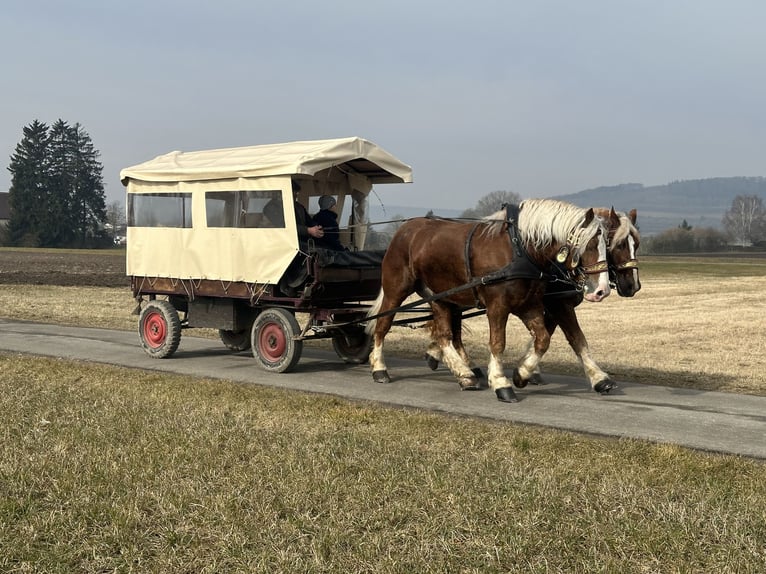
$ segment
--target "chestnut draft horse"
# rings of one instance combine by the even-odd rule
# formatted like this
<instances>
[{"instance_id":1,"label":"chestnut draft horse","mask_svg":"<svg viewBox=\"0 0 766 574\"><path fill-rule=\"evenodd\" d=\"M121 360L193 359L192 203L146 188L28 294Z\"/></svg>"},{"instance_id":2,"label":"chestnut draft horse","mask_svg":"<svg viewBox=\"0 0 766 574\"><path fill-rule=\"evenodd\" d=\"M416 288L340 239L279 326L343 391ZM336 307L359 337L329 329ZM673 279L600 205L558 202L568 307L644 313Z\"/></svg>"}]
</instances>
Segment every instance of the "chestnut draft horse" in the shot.
<instances>
[{"instance_id":1,"label":"chestnut draft horse","mask_svg":"<svg viewBox=\"0 0 766 574\"><path fill-rule=\"evenodd\" d=\"M588 344L577 319L575 309L583 300L583 293L560 280L548 283L544 300L546 329L551 337L559 325L582 365L585 373L593 389L603 394L617 387L616 383L602 370L590 356ZM628 214L617 212L613 209L595 208L595 213L605 221L607 230L607 259L610 281L621 297L632 297L641 289L636 254L640 241L640 236L636 224L636 210L631 210ZM426 357L429 367L434 371L443 357L438 344L434 341L430 344ZM460 354L467 357L467 353L462 346L461 322L459 317L454 324L453 343ZM544 384L538 366L530 381L536 384ZM535 342L530 340L528 353ZM473 369L478 375L482 372L477 369ZM469 358L467 363L472 364Z\"/></svg>"},{"instance_id":2,"label":"chestnut draft horse","mask_svg":"<svg viewBox=\"0 0 766 574\"><path fill-rule=\"evenodd\" d=\"M512 313L520 318L535 339L534 349L527 353L513 375L515 385L524 387L533 375L541 357L548 349L550 337L545 325L543 298L549 273L556 258L581 285L586 300L597 302L608 296L610 291L606 262L606 233L601 220L593 211L555 200L533 199L522 202L517 218L511 209L500 210L477 224L430 218L417 218L409 220L401 226L392 239L382 263L381 291L368 316L367 332L374 334L370 361L374 382L390 383L383 353L383 344L397 309L408 296L415 292L430 302L433 313L434 336L441 350L444 361L465 391L481 388L465 356L456 350L452 335L459 335L459 320L464 309L479 307L486 308L489 327L489 347L491 356L488 369L488 382L501 402L517 402L517 397L504 373L501 357L504 350L508 315Z\"/></svg>"},{"instance_id":3,"label":"chestnut draft horse","mask_svg":"<svg viewBox=\"0 0 766 574\"><path fill-rule=\"evenodd\" d=\"M637 213L634 208L627 214L610 209L596 208L595 213L606 221L607 233L607 260L610 280L616 287L618 294L623 297L633 297L641 288L636 253L640 243L640 237L636 224ZM592 387L604 394L618 385L602 370L590 356L588 344L577 319L575 309L584 299L581 293L569 291L559 292L550 292L544 297L546 330L552 336L557 326L561 328L570 346L579 359ZM538 369L532 380L539 384L543 382Z\"/></svg>"}]
</instances>

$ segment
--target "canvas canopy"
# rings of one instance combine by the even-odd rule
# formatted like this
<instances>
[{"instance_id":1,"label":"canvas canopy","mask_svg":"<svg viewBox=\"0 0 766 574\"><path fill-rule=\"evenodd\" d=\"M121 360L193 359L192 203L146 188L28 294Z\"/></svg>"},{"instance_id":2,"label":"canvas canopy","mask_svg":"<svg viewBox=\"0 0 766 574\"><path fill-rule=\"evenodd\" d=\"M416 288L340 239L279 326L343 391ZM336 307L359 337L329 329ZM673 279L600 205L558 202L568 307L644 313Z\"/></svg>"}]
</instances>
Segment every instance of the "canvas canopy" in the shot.
<instances>
[{"instance_id":1,"label":"canvas canopy","mask_svg":"<svg viewBox=\"0 0 766 574\"><path fill-rule=\"evenodd\" d=\"M174 182L289 175L314 175L326 169L347 164L357 173L368 178L372 184L381 183L406 183L412 181L412 171L410 167L370 141L356 137L338 139L316 140L189 152L174 151L138 165L123 169L120 173L121 180L127 186L127 179L157 182Z\"/></svg>"},{"instance_id":2,"label":"canvas canopy","mask_svg":"<svg viewBox=\"0 0 766 574\"><path fill-rule=\"evenodd\" d=\"M307 208L315 207L318 195L329 194L337 198L340 213L346 200L351 202L348 246L362 249L366 232L366 199L374 183L401 183L413 181L411 168L369 141L355 137L191 152L172 152L121 171L120 177L128 192L127 274L133 276L217 280L225 282L277 283L300 249L293 205L292 181L300 182L299 200ZM277 223L267 221L267 198L277 201L281 215Z\"/></svg>"}]
</instances>

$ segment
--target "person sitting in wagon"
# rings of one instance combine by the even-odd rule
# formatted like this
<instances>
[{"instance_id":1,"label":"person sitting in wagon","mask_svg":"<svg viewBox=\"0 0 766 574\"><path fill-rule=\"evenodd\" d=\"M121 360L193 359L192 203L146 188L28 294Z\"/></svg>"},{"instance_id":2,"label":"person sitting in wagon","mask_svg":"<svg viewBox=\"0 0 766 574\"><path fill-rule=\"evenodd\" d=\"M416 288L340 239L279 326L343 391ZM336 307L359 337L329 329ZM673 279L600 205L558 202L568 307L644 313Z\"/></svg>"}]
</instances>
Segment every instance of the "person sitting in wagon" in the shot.
<instances>
[{"instance_id":1,"label":"person sitting in wagon","mask_svg":"<svg viewBox=\"0 0 766 574\"><path fill-rule=\"evenodd\" d=\"M296 223L299 241L302 245L307 243L310 238L317 240L321 240L325 234L322 226L313 218L309 214L305 207L298 200L297 195L301 188L299 183L293 180L292 185Z\"/></svg>"},{"instance_id":2,"label":"person sitting in wagon","mask_svg":"<svg viewBox=\"0 0 766 574\"><path fill-rule=\"evenodd\" d=\"M349 250L341 244L339 236L338 214L333 210L337 202L333 196L329 195L323 195L318 199L319 203L320 211L313 216L313 220L322 227L324 235L316 243L318 247L326 249L341 251Z\"/></svg>"}]
</instances>

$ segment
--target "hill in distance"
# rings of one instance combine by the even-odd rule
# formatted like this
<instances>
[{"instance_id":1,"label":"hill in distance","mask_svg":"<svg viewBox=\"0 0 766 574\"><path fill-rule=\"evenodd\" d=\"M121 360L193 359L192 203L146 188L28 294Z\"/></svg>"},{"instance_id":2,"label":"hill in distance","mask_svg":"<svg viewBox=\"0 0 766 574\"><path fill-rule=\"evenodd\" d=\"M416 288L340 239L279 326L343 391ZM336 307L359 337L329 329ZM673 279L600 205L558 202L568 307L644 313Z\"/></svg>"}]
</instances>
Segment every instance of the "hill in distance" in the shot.
<instances>
[{"instance_id":1,"label":"hill in distance","mask_svg":"<svg viewBox=\"0 0 766 574\"><path fill-rule=\"evenodd\" d=\"M650 235L679 226L685 219L692 227L706 227L722 229L722 219L725 212L729 210L735 197L739 195L755 195L761 197L766 204L766 177L729 177L678 181L662 185L645 187L641 184L631 183L595 188L554 198L583 207L594 206L603 207L613 206L616 210L626 212L634 208L638 210L638 222L642 235Z\"/></svg>"}]
</instances>

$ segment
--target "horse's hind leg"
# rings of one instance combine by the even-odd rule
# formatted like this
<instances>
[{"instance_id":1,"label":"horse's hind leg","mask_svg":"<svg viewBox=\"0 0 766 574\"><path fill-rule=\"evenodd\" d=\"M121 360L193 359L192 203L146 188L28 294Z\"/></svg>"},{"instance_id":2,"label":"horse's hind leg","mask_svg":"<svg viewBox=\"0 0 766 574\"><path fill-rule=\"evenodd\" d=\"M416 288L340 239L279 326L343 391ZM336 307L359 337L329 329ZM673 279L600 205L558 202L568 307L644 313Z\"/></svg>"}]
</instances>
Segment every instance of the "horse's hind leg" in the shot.
<instances>
[{"instance_id":1,"label":"horse's hind leg","mask_svg":"<svg viewBox=\"0 0 766 574\"><path fill-rule=\"evenodd\" d=\"M455 329L457 329L458 337L462 327L460 311L452 305L439 302L433 302L432 307L434 317L432 327L432 337L441 354L441 358L445 364L456 377L462 390L475 390L481 388L474 373L465 359L465 351L462 355L456 348L454 343ZM462 339L458 338L458 340L462 349ZM432 354L434 350L429 346L429 350Z\"/></svg>"},{"instance_id":2,"label":"horse's hind leg","mask_svg":"<svg viewBox=\"0 0 766 574\"><path fill-rule=\"evenodd\" d=\"M515 386L522 388L531 382L536 384L540 383L539 368L540 361L549 348L550 342L550 334L546 327L544 316L542 309L534 308L518 315L533 337L532 343L528 346L527 351L513 375L513 381Z\"/></svg>"},{"instance_id":3,"label":"horse's hind leg","mask_svg":"<svg viewBox=\"0 0 766 574\"><path fill-rule=\"evenodd\" d=\"M452 343L456 351L466 365L467 364L477 378L483 378L483 373L481 369L475 366L472 360L466 350L462 340L462 310L454 305L451 309L451 321ZM426 352L426 360L431 370L436 370L443 358L442 350L435 338L432 321L431 326L431 336L432 340Z\"/></svg>"},{"instance_id":4,"label":"horse's hind leg","mask_svg":"<svg viewBox=\"0 0 766 574\"><path fill-rule=\"evenodd\" d=\"M591 357L586 339L577 319L574 306L564 301L549 305L548 310L557 320L572 349L580 360L587 378L593 390L602 394L607 393L618 386L599 366Z\"/></svg>"}]
</instances>

